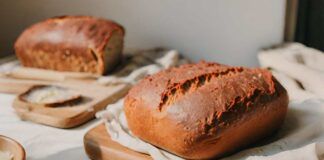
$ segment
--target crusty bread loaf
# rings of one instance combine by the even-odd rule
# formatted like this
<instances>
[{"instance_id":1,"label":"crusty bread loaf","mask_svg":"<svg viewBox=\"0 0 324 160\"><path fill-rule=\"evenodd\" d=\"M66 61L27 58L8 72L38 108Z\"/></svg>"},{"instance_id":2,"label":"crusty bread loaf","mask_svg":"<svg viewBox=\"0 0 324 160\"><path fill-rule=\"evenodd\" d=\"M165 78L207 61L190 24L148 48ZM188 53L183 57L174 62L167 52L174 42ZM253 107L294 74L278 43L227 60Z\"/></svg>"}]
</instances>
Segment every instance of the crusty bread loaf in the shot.
<instances>
[{"instance_id":1,"label":"crusty bread loaf","mask_svg":"<svg viewBox=\"0 0 324 160\"><path fill-rule=\"evenodd\" d=\"M201 62L197 64L190 64L162 71L146 78L141 81L130 90L125 100L124 109L129 127L133 134L141 139L182 157L190 159L205 159L219 157L228 154L271 134L280 127L285 117L288 104L288 96L286 91L271 74L269 71L261 69L254 69L239 67L234 67L211 63Z\"/></svg>"},{"instance_id":2,"label":"crusty bread loaf","mask_svg":"<svg viewBox=\"0 0 324 160\"><path fill-rule=\"evenodd\" d=\"M98 74L103 74L107 71L111 70L118 63L121 58L121 54L123 46L124 29L119 25L111 21L87 16L62 16L48 19L44 21L35 24L28 28L20 35L15 44L15 51L18 58L24 66L63 71L82 72L86 72Z\"/></svg>"}]
</instances>

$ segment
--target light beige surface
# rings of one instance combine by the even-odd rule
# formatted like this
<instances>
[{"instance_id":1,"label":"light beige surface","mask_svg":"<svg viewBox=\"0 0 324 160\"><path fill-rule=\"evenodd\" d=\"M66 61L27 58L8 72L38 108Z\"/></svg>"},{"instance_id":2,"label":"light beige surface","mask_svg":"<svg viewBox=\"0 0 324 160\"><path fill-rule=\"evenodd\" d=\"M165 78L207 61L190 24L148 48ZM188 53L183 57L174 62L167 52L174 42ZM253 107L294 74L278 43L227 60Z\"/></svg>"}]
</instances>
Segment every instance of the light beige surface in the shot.
<instances>
[{"instance_id":1,"label":"light beige surface","mask_svg":"<svg viewBox=\"0 0 324 160\"><path fill-rule=\"evenodd\" d=\"M14 95L0 93L0 133L5 136L10 137L18 141L25 148L27 160L86 160L88 159L84 151L83 146L83 138L84 134L88 129L92 128L91 125L95 125L96 120L90 122L78 127L70 129L61 129L38 124L28 121L21 121L15 112L12 106L13 101L15 97Z\"/></svg>"}]
</instances>

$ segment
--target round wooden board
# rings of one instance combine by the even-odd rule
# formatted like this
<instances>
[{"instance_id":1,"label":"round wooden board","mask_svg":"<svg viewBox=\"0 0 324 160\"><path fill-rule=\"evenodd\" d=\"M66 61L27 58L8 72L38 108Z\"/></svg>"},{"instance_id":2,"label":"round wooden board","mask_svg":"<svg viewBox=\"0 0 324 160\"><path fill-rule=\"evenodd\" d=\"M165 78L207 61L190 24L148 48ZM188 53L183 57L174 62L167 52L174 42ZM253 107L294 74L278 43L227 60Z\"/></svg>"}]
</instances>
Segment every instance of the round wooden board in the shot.
<instances>
[{"instance_id":1,"label":"round wooden board","mask_svg":"<svg viewBox=\"0 0 324 160\"><path fill-rule=\"evenodd\" d=\"M25 151L23 147L19 143L12 139L4 136L0 135L0 150L3 151L8 152L13 155L14 159L12 160L25 160L26 158Z\"/></svg>"}]
</instances>

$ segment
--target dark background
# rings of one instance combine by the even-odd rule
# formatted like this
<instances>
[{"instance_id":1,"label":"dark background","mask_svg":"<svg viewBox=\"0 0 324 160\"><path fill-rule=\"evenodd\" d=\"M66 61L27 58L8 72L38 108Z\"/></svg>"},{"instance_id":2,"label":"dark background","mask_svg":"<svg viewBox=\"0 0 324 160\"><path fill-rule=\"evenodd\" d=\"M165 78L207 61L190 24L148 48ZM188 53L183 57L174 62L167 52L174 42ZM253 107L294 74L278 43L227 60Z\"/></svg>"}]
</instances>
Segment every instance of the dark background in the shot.
<instances>
[{"instance_id":1,"label":"dark background","mask_svg":"<svg viewBox=\"0 0 324 160\"><path fill-rule=\"evenodd\" d=\"M308 46L316 48L320 50L324 51L324 0L299 0L296 29L295 36L295 41L300 42Z\"/></svg>"}]
</instances>

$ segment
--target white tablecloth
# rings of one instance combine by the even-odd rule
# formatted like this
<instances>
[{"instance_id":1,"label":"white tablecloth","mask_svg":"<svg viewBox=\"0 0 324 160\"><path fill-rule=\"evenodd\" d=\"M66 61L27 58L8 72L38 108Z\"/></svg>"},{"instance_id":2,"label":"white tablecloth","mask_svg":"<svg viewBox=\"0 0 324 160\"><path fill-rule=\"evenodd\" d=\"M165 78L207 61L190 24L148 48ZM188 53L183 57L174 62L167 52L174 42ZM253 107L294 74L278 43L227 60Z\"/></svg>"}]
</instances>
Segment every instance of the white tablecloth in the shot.
<instances>
[{"instance_id":1,"label":"white tablecloth","mask_svg":"<svg viewBox=\"0 0 324 160\"><path fill-rule=\"evenodd\" d=\"M72 160L84 160L88 159L84 151L83 146L83 136L88 129L92 127L98 123L98 119L77 128L71 129L59 129L38 124L26 121L21 121L18 116L14 113L14 109L12 107L12 103L15 96L7 94L0 94L0 135L4 135L12 138L18 141L22 144L26 151L27 156L27 160L57 160L61 159Z\"/></svg>"}]
</instances>

